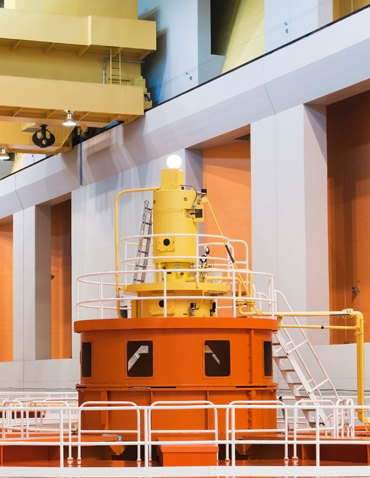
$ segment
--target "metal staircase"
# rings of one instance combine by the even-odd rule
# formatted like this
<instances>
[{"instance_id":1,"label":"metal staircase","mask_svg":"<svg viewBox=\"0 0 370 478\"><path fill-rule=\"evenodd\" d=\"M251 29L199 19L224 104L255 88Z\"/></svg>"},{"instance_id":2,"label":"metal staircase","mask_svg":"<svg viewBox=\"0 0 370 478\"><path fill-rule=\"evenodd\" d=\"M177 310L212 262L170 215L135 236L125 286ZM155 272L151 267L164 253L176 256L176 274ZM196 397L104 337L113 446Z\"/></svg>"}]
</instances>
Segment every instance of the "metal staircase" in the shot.
<instances>
[{"instance_id":1,"label":"metal staircase","mask_svg":"<svg viewBox=\"0 0 370 478\"><path fill-rule=\"evenodd\" d=\"M324 400L329 395L334 396L337 401L339 397L336 390L308 339L306 334L303 329L299 328L300 324L297 317L291 317L293 323L289 323L298 327L293 329L281 328L274 333L273 350L273 358L277 366L294 397L296 401L312 403L317 405ZM316 425L316 418L314 410L310 410L308 404L303 410L302 410L309 425L313 427ZM320 424L327 424L328 420L324 410L319 409L319 420ZM310 362L310 369L305 365ZM279 292L284 299L287 304L285 297Z\"/></svg>"},{"instance_id":2,"label":"metal staircase","mask_svg":"<svg viewBox=\"0 0 370 478\"><path fill-rule=\"evenodd\" d=\"M133 283L144 283L146 274L145 272L147 268L148 264L148 258L150 249L152 229L152 210L149 206L149 200L144 201L144 206L140 231L140 239L138 245L133 278Z\"/></svg>"}]
</instances>

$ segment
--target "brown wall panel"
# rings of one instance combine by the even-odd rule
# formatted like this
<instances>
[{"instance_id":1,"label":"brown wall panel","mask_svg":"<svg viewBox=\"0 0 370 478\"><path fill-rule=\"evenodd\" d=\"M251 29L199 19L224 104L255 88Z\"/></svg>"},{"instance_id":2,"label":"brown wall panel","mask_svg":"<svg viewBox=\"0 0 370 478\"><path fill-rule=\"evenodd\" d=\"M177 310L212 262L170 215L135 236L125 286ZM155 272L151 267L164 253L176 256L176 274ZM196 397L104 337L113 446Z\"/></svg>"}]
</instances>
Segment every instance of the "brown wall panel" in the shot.
<instances>
[{"instance_id":1,"label":"brown wall panel","mask_svg":"<svg viewBox=\"0 0 370 478\"><path fill-rule=\"evenodd\" d=\"M332 309L352 308L363 312L365 319L365 340L370 342L370 329L366 320L370 318L370 190L370 91L329 106L327 110L328 160L329 243L330 289L330 305ZM353 333L346 331L333 331L331 337L332 343L350 343L355 341Z\"/></svg>"},{"instance_id":2,"label":"brown wall panel","mask_svg":"<svg viewBox=\"0 0 370 478\"><path fill-rule=\"evenodd\" d=\"M0 360L1 362L13 360L13 228L12 223L0 225Z\"/></svg>"},{"instance_id":3,"label":"brown wall panel","mask_svg":"<svg viewBox=\"0 0 370 478\"><path fill-rule=\"evenodd\" d=\"M336 20L345 16L370 4L370 0L333 0L333 19Z\"/></svg>"},{"instance_id":4,"label":"brown wall panel","mask_svg":"<svg viewBox=\"0 0 370 478\"><path fill-rule=\"evenodd\" d=\"M51 284L51 359L57 359L70 358L72 353L71 348L71 336L72 332L71 317L71 201L66 201L51 207L51 273L52 277Z\"/></svg>"},{"instance_id":5,"label":"brown wall panel","mask_svg":"<svg viewBox=\"0 0 370 478\"><path fill-rule=\"evenodd\" d=\"M234 239L241 239L247 242L249 246L249 267L251 267L251 182L250 141L240 141L225 146L204 150L203 155L203 183L208 192L207 196L224 236ZM205 206L205 233L219 235L220 233L207 206ZM235 246L235 260L245 259L242 255L242 248ZM225 249L219 250L211 246L211 255L225 255ZM228 313L219 309L218 316L224 316ZM221 301L219 305L228 306L232 305Z\"/></svg>"},{"instance_id":6,"label":"brown wall panel","mask_svg":"<svg viewBox=\"0 0 370 478\"><path fill-rule=\"evenodd\" d=\"M207 190L207 195L224 235L233 239L242 239L251 245L251 192L250 141L240 141L221 147L208 149L203 152L203 175L204 186ZM206 210L205 219L205 233L210 234L220 234L210 213Z\"/></svg>"}]
</instances>

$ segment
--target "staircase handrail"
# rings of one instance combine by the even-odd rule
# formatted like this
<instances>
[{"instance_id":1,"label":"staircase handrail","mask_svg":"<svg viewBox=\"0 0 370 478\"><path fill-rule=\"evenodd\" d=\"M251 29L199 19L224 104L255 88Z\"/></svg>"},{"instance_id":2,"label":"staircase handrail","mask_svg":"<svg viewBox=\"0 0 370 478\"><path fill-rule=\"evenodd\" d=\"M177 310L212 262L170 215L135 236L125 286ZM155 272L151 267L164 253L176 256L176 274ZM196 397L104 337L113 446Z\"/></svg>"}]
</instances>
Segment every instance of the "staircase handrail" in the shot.
<instances>
[{"instance_id":1,"label":"staircase handrail","mask_svg":"<svg viewBox=\"0 0 370 478\"><path fill-rule=\"evenodd\" d=\"M325 369L313 347L304 329L300 328L299 329L306 342L307 346L312 354L327 381L330 387L333 391L336 398L338 399L340 398L333 383L327 373ZM281 297L289 311L294 312L284 294L280 290L274 289L275 297L275 303L277 303L277 294ZM310 377L316 386L315 381L307 367L301 355L297 349L296 352L307 373ZM297 316L292 316L297 326L300 327L300 323ZM284 331L291 341L291 337L286 328ZM318 391L321 397L320 389Z\"/></svg>"}]
</instances>

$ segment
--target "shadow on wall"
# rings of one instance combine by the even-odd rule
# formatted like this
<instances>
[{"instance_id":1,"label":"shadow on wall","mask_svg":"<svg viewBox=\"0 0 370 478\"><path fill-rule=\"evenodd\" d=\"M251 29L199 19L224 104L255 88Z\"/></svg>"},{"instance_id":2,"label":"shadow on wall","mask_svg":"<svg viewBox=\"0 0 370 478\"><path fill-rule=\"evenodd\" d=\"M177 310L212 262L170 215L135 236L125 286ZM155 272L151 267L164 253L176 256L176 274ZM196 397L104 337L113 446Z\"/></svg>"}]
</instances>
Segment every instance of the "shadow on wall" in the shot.
<instances>
[{"instance_id":1,"label":"shadow on wall","mask_svg":"<svg viewBox=\"0 0 370 478\"><path fill-rule=\"evenodd\" d=\"M157 32L157 46L156 50L147 56L142 67L142 74L146 81L146 85L151 95L153 106L157 105L160 101L162 87L164 83L164 76L166 68L167 56L167 29L165 28ZM160 11L159 7L157 7L140 16L140 19L148 21L155 21L158 26Z\"/></svg>"},{"instance_id":2,"label":"shadow on wall","mask_svg":"<svg viewBox=\"0 0 370 478\"><path fill-rule=\"evenodd\" d=\"M226 2L223 0L211 0L211 53L218 55L226 55L230 39L237 14L242 0L235 0L231 2Z\"/></svg>"},{"instance_id":3,"label":"shadow on wall","mask_svg":"<svg viewBox=\"0 0 370 478\"><path fill-rule=\"evenodd\" d=\"M142 67L142 73L147 83L147 87L151 95L153 106L158 105L158 103L163 102L163 98L161 96L162 89L165 85L164 80L167 58L167 28L157 32L157 50L149 55L146 59Z\"/></svg>"}]
</instances>

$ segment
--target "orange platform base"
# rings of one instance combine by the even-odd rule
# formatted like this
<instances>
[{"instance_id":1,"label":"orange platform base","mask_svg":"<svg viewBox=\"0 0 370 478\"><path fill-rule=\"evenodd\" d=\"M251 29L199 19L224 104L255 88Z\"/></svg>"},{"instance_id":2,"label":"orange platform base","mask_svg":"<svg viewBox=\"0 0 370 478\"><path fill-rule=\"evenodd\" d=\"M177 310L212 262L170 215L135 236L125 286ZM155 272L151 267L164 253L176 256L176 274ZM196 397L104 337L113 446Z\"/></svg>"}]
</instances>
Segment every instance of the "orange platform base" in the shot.
<instances>
[{"instance_id":1,"label":"orange platform base","mask_svg":"<svg viewBox=\"0 0 370 478\"><path fill-rule=\"evenodd\" d=\"M218 453L219 449L217 445L211 444L205 444L201 445L193 444L189 444L177 445L168 444L158 446L158 458L160 466L204 466L217 465L218 461Z\"/></svg>"}]
</instances>

